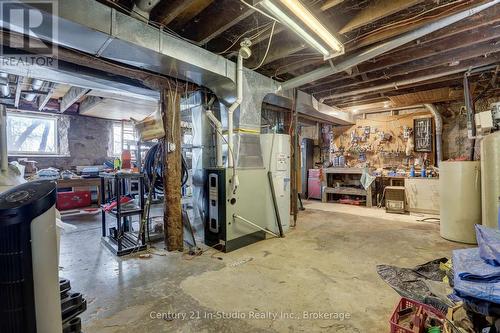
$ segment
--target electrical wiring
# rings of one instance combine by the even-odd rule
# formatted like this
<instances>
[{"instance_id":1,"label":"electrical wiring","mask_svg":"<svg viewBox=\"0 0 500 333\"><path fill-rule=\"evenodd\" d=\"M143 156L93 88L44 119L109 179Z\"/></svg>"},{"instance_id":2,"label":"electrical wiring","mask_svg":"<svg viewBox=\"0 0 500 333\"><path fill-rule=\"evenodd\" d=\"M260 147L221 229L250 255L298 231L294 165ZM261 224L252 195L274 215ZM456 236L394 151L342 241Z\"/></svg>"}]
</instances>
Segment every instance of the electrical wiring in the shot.
<instances>
[{"instance_id":1,"label":"electrical wiring","mask_svg":"<svg viewBox=\"0 0 500 333\"><path fill-rule=\"evenodd\" d=\"M272 16L266 13L260 9L248 3L244 0L240 0L241 2L250 8L258 12L272 20L276 22L279 22L279 20L278 20Z\"/></svg>"},{"instance_id":2,"label":"electrical wiring","mask_svg":"<svg viewBox=\"0 0 500 333\"><path fill-rule=\"evenodd\" d=\"M223 51L216 54L221 55L227 52L243 37L247 34L254 31L264 27L263 31L260 32L249 37L251 39L257 38L259 36L263 33L268 30L271 25L271 23L267 23L265 24L249 30L240 35L232 44Z\"/></svg>"},{"instance_id":3,"label":"electrical wiring","mask_svg":"<svg viewBox=\"0 0 500 333\"><path fill-rule=\"evenodd\" d=\"M144 165L143 169L145 174L149 181L146 184L149 191L155 191L158 193L163 193L164 189L163 178L164 167L164 163L159 163L159 165L155 165L156 161L161 161L165 160L163 148L161 143L157 143L150 148L146 154L144 161ZM181 186L183 186L187 183L188 179L188 168L185 160L182 155L182 177Z\"/></svg>"},{"instance_id":4,"label":"electrical wiring","mask_svg":"<svg viewBox=\"0 0 500 333\"><path fill-rule=\"evenodd\" d=\"M445 13L447 13L463 5L465 0L460 0L456 2L449 3L429 9L409 18L405 19L395 22L384 25L380 27L359 35L348 41L344 44L349 44L354 42L369 35L371 35L377 32L386 30L387 29L397 27L401 27L409 24L413 24L418 22L424 19L435 18L440 16ZM453 4L454 6L438 14L425 17L421 17L421 16L434 10L438 9L452 5Z\"/></svg>"},{"instance_id":5,"label":"electrical wiring","mask_svg":"<svg viewBox=\"0 0 500 333\"><path fill-rule=\"evenodd\" d=\"M260 63L255 67L250 70L255 70L261 67L266 59L270 48L274 33L276 22L274 22L272 26L266 51Z\"/></svg>"}]
</instances>

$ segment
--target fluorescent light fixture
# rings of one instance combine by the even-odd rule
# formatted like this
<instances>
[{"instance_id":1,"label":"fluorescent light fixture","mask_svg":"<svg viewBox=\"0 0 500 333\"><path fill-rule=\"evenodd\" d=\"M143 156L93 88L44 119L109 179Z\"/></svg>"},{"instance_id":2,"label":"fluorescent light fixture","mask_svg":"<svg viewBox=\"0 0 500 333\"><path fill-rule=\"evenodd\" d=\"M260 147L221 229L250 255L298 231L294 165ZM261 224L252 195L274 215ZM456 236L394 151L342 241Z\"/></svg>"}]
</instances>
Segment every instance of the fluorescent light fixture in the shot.
<instances>
[{"instance_id":1,"label":"fluorescent light fixture","mask_svg":"<svg viewBox=\"0 0 500 333\"><path fill-rule=\"evenodd\" d=\"M299 0L280 0L282 4L283 4L299 18L313 31L333 50L339 53L343 52L343 46L321 23Z\"/></svg>"},{"instance_id":2,"label":"fluorescent light fixture","mask_svg":"<svg viewBox=\"0 0 500 333\"><path fill-rule=\"evenodd\" d=\"M343 46L301 3L297 0L279 0L288 8L326 43L335 52L332 52L320 43L300 26L283 11L269 0L263 0L258 2L282 23L287 26L314 48L324 55L325 59L330 58L335 55L343 53Z\"/></svg>"}]
</instances>

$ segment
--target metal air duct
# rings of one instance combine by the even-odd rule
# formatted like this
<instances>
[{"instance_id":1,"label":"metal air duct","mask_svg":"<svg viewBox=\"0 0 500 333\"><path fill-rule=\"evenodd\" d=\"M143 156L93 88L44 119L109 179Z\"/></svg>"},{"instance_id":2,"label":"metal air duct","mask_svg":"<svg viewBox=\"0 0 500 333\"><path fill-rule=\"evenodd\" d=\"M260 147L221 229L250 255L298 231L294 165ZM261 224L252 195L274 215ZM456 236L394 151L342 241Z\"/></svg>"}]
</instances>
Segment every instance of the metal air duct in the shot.
<instances>
[{"instance_id":1,"label":"metal air duct","mask_svg":"<svg viewBox=\"0 0 500 333\"><path fill-rule=\"evenodd\" d=\"M442 140L443 122L442 117L439 112L435 107L433 104L424 104L425 107L430 111L433 116L435 120L436 134L436 145L437 163L436 163L438 167L440 166L443 159L442 146Z\"/></svg>"},{"instance_id":2,"label":"metal air duct","mask_svg":"<svg viewBox=\"0 0 500 333\"><path fill-rule=\"evenodd\" d=\"M44 81L36 79L33 79L31 83L31 87L32 91L40 91L40 90L44 83ZM29 93L24 96L24 98L29 102L33 102L37 95L36 93Z\"/></svg>"},{"instance_id":3,"label":"metal air duct","mask_svg":"<svg viewBox=\"0 0 500 333\"><path fill-rule=\"evenodd\" d=\"M150 14L153 9L161 0L136 0L134 4L134 9L133 7L132 15L137 18L144 21L148 21L150 16Z\"/></svg>"},{"instance_id":4,"label":"metal air duct","mask_svg":"<svg viewBox=\"0 0 500 333\"><path fill-rule=\"evenodd\" d=\"M1 73L0 74L0 95L3 97L9 97L10 95L10 90L8 74L3 72Z\"/></svg>"}]
</instances>

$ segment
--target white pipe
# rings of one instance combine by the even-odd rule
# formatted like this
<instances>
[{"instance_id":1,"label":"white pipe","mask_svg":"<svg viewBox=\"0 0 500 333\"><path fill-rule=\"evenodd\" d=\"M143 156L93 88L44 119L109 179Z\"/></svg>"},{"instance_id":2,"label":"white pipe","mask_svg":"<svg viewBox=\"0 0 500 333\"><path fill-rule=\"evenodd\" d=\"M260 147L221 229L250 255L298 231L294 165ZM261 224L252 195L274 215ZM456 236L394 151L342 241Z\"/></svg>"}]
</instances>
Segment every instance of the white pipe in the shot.
<instances>
[{"instance_id":1,"label":"white pipe","mask_svg":"<svg viewBox=\"0 0 500 333\"><path fill-rule=\"evenodd\" d=\"M280 236L275 233L260 226L236 214L233 214L233 219L235 222L237 218L238 219L247 223L254 227L271 235L277 237L275 238L280 238Z\"/></svg>"},{"instance_id":2,"label":"white pipe","mask_svg":"<svg viewBox=\"0 0 500 333\"><path fill-rule=\"evenodd\" d=\"M222 168L223 166L222 149L222 124L215 116L211 110L206 110L206 114L209 119L213 124L215 128L216 132L216 165L218 168ZM230 158L227 159L230 160Z\"/></svg>"},{"instance_id":3,"label":"white pipe","mask_svg":"<svg viewBox=\"0 0 500 333\"><path fill-rule=\"evenodd\" d=\"M234 112L240 105L242 101L243 97L243 57L240 52L237 58L237 66L236 70L237 70L236 76L237 94L237 98L233 104L229 107L228 112L228 147L229 153L233 155L233 158L228 160L228 166L231 168L235 166L233 164L234 160L234 115L233 117Z\"/></svg>"},{"instance_id":4,"label":"white pipe","mask_svg":"<svg viewBox=\"0 0 500 333\"><path fill-rule=\"evenodd\" d=\"M443 159L442 146L442 142L443 122L442 117L438 111L433 104L424 104L424 105L431 113L434 116L436 129L436 148L437 162L437 166L439 167Z\"/></svg>"},{"instance_id":5,"label":"white pipe","mask_svg":"<svg viewBox=\"0 0 500 333\"><path fill-rule=\"evenodd\" d=\"M8 163L7 142L7 120L6 109L5 105L0 105L0 171L3 173L7 172L8 168Z\"/></svg>"}]
</instances>

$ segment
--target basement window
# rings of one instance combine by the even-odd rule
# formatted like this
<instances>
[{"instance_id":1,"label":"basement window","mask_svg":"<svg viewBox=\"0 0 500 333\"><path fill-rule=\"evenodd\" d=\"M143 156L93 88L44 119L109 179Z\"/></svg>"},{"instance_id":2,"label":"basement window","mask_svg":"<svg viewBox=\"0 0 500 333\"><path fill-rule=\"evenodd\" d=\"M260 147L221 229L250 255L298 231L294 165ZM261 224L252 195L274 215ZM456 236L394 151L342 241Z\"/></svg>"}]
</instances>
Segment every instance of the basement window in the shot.
<instances>
[{"instance_id":1,"label":"basement window","mask_svg":"<svg viewBox=\"0 0 500 333\"><path fill-rule=\"evenodd\" d=\"M11 155L58 155L58 118L49 115L23 114L9 112L7 115L7 137L8 153Z\"/></svg>"},{"instance_id":2,"label":"basement window","mask_svg":"<svg viewBox=\"0 0 500 333\"><path fill-rule=\"evenodd\" d=\"M133 124L128 122L114 122L112 131L113 139L113 156L120 157L123 149L127 149L134 150L136 146L138 140L135 134L135 130Z\"/></svg>"}]
</instances>

